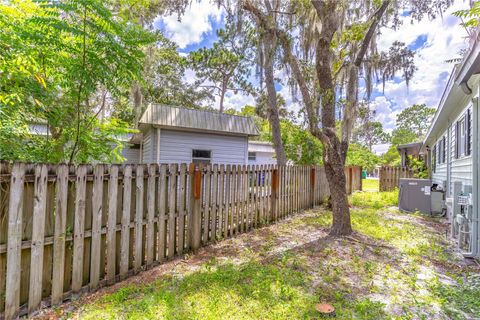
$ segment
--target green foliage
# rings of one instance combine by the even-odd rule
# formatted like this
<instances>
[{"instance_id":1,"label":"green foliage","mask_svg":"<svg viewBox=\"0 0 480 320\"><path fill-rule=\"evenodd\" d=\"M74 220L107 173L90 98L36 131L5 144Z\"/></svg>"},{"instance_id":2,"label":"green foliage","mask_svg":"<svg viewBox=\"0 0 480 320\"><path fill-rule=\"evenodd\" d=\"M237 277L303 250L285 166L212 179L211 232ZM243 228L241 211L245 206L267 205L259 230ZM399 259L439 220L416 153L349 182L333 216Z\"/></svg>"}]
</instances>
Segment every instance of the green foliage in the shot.
<instances>
[{"instance_id":1,"label":"green foliage","mask_svg":"<svg viewBox=\"0 0 480 320\"><path fill-rule=\"evenodd\" d=\"M474 28L478 26L480 14L480 1L474 1L473 4L470 9L460 10L453 13L453 15L454 15L462 19L462 25L468 28Z\"/></svg>"},{"instance_id":2,"label":"green foliage","mask_svg":"<svg viewBox=\"0 0 480 320\"><path fill-rule=\"evenodd\" d=\"M415 171L414 177L419 178L428 178L428 173L429 175L428 169L425 163L425 161L414 158L415 157L408 156L408 166Z\"/></svg>"},{"instance_id":3,"label":"green foliage","mask_svg":"<svg viewBox=\"0 0 480 320\"><path fill-rule=\"evenodd\" d=\"M97 117L105 105L96 103L94 97L101 90L107 92L110 98L123 96L133 80L140 79L144 57L142 47L154 41L154 37L139 26L114 16L104 2L96 0L68 1L50 3L25 0L0 5L0 78L0 135L4 143L0 144L0 159L12 160L41 161L54 162L67 161L82 162L118 158L118 148L112 153L108 147L112 143L118 147L119 137L127 131L124 122L113 119L100 123ZM29 128L31 123L40 123L48 127L50 133L45 137L31 134Z\"/></svg>"},{"instance_id":4,"label":"green foliage","mask_svg":"<svg viewBox=\"0 0 480 320\"><path fill-rule=\"evenodd\" d=\"M282 140L287 158L295 164L303 165L316 164L322 164L322 159L323 149L320 141L311 135L309 131L293 123L287 119L281 119L280 126ZM226 110L226 113L235 113L241 115L252 117L260 130L260 134L259 139L263 141L268 141L272 142L272 136L269 123L267 120L258 115L258 107L250 106L245 106L239 113L234 110Z\"/></svg>"},{"instance_id":5,"label":"green foliage","mask_svg":"<svg viewBox=\"0 0 480 320\"><path fill-rule=\"evenodd\" d=\"M369 170L373 170L377 165L381 163L381 159L367 148L355 143L351 143L347 152L346 165L351 165L360 166L364 169Z\"/></svg>"},{"instance_id":6,"label":"green foliage","mask_svg":"<svg viewBox=\"0 0 480 320\"><path fill-rule=\"evenodd\" d=\"M147 56L145 62L142 91L145 99L149 101L167 105L180 106L187 108L200 108L205 100L212 100L213 96L209 90L199 87L200 81L196 81L192 83L185 82L184 79L187 68L191 67L188 57L181 56L178 52L178 46L158 32L157 36L158 40L155 46L149 47L146 51Z\"/></svg>"},{"instance_id":7,"label":"green foliage","mask_svg":"<svg viewBox=\"0 0 480 320\"><path fill-rule=\"evenodd\" d=\"M282 139L287 157L294 162L294 164L302 165L315 164L321 164L322 160L323 148L320 141L313 136L310 132L287 120L281 120L281 129Z\"/></svg>"},{"instance_id":8,"label":"green foliage","mask_svg":"<svg viewBox=\"0 0 480 320\"><path fill-rule=\"evenodd\" d=\"M423 139L429 127L434 114L435 114L436 109L427 107L425 104L415 104L403 110L401 113L397 115L396 124L397 129L411 132L415 134L418 140Z\"/></svg>"},{"instance_id":9,"label":"green foliage","mask_svg":"<svg viewBox=\"0 0 480 320\"><path fill-rule=\"evenodd\" d=\"M212 94L220 97L220 111L224 112L224 97L227 91L253 93L253 88L247 79L250 74L251 63L253 59L251 47L254 45L253 30L244 26L249 30L240 35L238 35L234 26L227 24L227 28L217 31L219 40L213 44L213 48L201 48L189 54L189 66L195 71L200 83L209 83L204 85Z\"/></svg>"},{"instance_id":10,"label":"green foliage","mask_svg":"<svg viewBox=\"0 0 480 320\"><path fill-rule=\"evenodd\" d=\"M394 146L397 146L402 144L406 144L414 142L419 141L419 137L411 130L404 128L398 128L392 131L392 139L391 141Z\"/></svg>"},{"instance_id":11,"label":"green foliage","mask_svg":"<svg viewBox=\"0 0 480 320\"><path fill-rule=\"evenodd\" d=\"M436 109L434 108L428 108L425 104L415 105L412 106L405 109L397 116L396 123L396 128L392 133L391 141L392 145L389 149L386 154L383 155L383 163L390 165L400 165L400 156L396 148L399 145L422 141L427 132ZM417 160L414 165L421 172L419 176L424 176L424 166L423 162Z\"/></svg>"},{"instance_id":12,"label":"green foliage","mask_svg":"<svg viewBox=\"0 0 480 320\"><path fill-rule=\"evenodd\" d=\"M382 163L385 164L393 166L397 166L400 165L400 161L401 161L400 155L397 149L397 145L393 145L391 146L390 146L387 152L383 155L382 156Z\"/></svg>"}]
</instances>

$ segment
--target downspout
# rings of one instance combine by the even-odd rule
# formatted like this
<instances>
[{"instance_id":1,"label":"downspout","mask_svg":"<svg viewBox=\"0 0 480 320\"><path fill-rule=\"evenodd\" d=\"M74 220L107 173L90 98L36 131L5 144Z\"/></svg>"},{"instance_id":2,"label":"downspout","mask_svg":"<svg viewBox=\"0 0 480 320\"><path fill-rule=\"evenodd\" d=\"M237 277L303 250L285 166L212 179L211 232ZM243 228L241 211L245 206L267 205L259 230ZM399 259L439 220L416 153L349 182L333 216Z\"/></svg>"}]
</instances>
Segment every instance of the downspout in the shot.
<instances>
[{"instance_id":1,"label":"downspout","mask_svg":"<svg viewBox=\"0 0 480 320\"><path fill-rule=\"evenodd\" d=\"M472 193L473 199L472 231L472 240L471 253L467 255L474 257L479 255L480 242L479 227L479 208L480 190L479 186L480 182L479 172L478 168L479 164L479 133L480 129L479 112L479 100L478 96L472 99L472 130L473 128L472 137L472 159L473 175L472 179L473 183L473 195Z\"/></svg>"}]
</instances>

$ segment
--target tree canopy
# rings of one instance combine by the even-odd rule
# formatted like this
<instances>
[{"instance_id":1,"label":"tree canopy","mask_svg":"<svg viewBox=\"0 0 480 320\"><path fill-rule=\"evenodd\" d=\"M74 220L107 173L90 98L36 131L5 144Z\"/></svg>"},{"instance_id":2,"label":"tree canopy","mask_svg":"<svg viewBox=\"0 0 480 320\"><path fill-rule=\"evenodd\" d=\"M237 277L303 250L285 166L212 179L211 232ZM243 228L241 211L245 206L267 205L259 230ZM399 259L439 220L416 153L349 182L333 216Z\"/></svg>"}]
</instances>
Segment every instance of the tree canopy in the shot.
<instances>
[{"instance_id":1,"label":"tree canopy","mask_svg":"<svg viewBox=\"0 0 480 320\"><path fill-rule=\"evenodd\" d=\"M121 97L132 81L141 78L144 55L142 47L155 41L154 36L139 26L112 15L111 11L101 1L69 1L50 3L24 0L0 5L0 76L0 158L10 160L57 162L111 161L120 158L121 137L130 131L126 123L117 118L100 119L98 115L102 112L108 100ZM47 126L46 138L32 134L31 124L41 124Z\"/></svg>"}]
</instances>

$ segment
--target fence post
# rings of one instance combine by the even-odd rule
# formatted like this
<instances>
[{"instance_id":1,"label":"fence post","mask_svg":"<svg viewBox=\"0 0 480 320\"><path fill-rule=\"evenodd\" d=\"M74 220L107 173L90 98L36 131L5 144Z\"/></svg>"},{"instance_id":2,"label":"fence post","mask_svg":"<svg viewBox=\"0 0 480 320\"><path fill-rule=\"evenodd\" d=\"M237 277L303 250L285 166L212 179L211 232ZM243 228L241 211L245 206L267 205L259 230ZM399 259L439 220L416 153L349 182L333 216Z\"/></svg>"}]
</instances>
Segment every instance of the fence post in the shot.
<instances>
[{"instance_id":1,"label":"fence post","mask_svg":"<svg viewBox=\"0 0 480 320\"><path fill-rule=\"evenodd\" d=\"M314 166L312 166L310 172L310 189L311 200L310 198L311 204L312 209L315 205L316 186L316 167Z\"/></svg>"},{"instance_id":2,"label":"fence post","mask_svg":"<svg viewBox=\"0 0 480 320\"><path fill-rule=\"evenodd\" d=\"M190 245L192 250L195 251L200 247L201 237L201 221L202 223L201 214L201 172L199 167L192 163L190 166L189 170L191 185L191 200L190 198L192 225L191 235L190 239L191 243Z\"/></svg>"},{"instance_id":3,"label":"fence post","mask_svg":"<svg viewBox=\"0 0 480 320\"><path fill-rule=\"evenodd\" d=\"M275 166L272 171L272 177L271 182L272 186L271 191L271 218L270 216L271 221L276 221L278 216L277 208L278 192L279 183L278 170Z\"/></svg>"}]
</instances>

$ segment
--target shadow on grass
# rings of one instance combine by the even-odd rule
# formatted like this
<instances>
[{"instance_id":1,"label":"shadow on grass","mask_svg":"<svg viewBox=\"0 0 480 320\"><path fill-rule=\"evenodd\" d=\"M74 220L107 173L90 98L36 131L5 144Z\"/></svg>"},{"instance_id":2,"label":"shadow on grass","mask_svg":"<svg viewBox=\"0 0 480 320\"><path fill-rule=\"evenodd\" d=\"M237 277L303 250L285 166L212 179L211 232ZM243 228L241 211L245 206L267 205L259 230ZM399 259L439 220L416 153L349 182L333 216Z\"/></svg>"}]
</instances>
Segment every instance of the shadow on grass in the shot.
<instances>
[{"instance_id":1,"label":"shadow on grass","mask_svg":"<svg viewBox=\"0 0 480 320\"><path fill-rule=\"evenodd\" d=\"M348 284L342 279L336 279L336 283L324 282L315 284L310 263L301 258L307 252L317 257L331 254L335 238L325 237L265 259L253 259L243 264L219 263L214 259L203 265L202 269L182 277L162 277L150 285L125 287L88 305L80 308L79 317L83 319L114 319L118 318L167 319L316 319L320 316L315 310L315 304L322 300L333 303L337 309L337 319L351 319L354 315L362 319L380 319L384 316L383 304L349 294L357 291L354 284Z\"/></svg>"}]
</instances>

